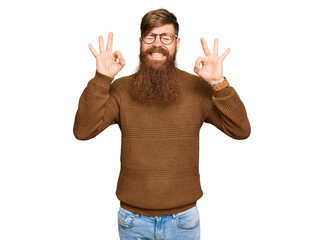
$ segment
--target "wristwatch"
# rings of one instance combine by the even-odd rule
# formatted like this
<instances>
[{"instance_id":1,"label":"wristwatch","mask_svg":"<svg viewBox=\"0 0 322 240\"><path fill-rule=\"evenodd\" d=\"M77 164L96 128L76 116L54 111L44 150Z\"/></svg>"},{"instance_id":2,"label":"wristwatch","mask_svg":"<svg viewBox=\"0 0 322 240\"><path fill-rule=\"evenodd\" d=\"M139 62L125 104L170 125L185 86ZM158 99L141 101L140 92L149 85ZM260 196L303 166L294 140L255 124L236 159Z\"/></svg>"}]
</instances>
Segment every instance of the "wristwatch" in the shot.
<instances>
[{"instance_id":1,"label":"wristwatch","mask_svg":"<svg viewBox=\"0 0 322 240\"><path fill-rule=\"evenodd\" d=\"M216 92L221 90L224 88L225 88L229 86L229 84L226 78L224 76L224 80L223 81L213 85L212 86L215 92L216 90Z\"/></svg>"}]
</instances>

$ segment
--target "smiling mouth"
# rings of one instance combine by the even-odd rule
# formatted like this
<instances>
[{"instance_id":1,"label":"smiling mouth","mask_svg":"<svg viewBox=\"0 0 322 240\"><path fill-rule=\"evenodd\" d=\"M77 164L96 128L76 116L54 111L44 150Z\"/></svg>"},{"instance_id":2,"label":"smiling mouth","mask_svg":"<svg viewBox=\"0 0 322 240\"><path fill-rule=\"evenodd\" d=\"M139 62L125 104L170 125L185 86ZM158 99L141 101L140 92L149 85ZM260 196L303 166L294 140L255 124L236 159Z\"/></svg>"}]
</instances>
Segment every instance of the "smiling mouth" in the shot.
<instances>
[{"instance_id":1,"label":"smiling mouth","mask_svg":"<svg viewBox=\"0 0 322 240\"><path fill-rule=\"evenodd\" d=\"M150 54L151 56L156 58L160 58L164 56L164 54L160 53L154 53L156 52Z\"/></svg>"}]
</instances>

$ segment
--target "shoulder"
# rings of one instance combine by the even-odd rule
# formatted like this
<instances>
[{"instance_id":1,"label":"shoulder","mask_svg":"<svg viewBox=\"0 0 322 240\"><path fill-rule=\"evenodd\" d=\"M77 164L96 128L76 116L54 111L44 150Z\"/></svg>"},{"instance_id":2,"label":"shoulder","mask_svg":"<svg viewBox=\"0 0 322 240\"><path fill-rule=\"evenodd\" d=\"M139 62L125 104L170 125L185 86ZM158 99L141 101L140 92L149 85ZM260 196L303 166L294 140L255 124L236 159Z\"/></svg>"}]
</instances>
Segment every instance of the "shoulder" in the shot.
<instances>
[{"instance_id":1,"label":"shoulder","mask_svg":"<svg viewBox=\"0 0 322 240\"><path fill-rule=\"evenodd\" d=\"M177 76L181 78L186 79L193 81L198 81L200 77L196 75L192 74L178 68L176 68Z\"/></svg>"},{"instance_id":2,"label":"shoulder","mask_svg":"<svg viewBox=\"0 0 322 240\"><path fill-rule=\"evenodd\" d=\"M111 85L112 86L117 89L121 89L128 88L126 87L131 85L129 84L133 81L135 74L133 74L131 75L125 76L118 78L114 80L113 81Z\"/></svg>"},{"instance_id":3,"label":"shoulder","mask_svg":"<svg viewBox=\"0 0 322 240\"><path fill-rule=\"evenodd\" d=\"M190 85L194 86L194 88L198 90L203 95L205 94L211 96L213 92L212 86L203 79L200 77L194 74L189 73L185 71L178 69L178 73L182 80L186 82Z\"/></svg>"}]
</instances>

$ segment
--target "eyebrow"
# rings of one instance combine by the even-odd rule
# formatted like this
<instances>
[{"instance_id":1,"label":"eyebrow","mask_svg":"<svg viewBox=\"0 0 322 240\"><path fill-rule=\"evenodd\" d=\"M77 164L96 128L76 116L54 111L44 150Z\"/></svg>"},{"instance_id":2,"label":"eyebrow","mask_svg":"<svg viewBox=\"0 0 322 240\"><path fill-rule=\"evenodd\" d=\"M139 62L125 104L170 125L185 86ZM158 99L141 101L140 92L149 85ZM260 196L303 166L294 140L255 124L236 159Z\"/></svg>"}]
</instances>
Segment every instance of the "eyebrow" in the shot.
<instances>
[{"instance_id":1,"label":"eyebrow","mask_svg":"<svg viewBox=\"0 0 322 240\"><path fill-rule=\"evenodd\" d=\"M159 34L151 32L150 32L145 35L151 34L160 35L165 34L169 33L167 34L173 34L171 35L178 36L174 33L168 32L164 32Z\"/></svg>"}]
</instances>

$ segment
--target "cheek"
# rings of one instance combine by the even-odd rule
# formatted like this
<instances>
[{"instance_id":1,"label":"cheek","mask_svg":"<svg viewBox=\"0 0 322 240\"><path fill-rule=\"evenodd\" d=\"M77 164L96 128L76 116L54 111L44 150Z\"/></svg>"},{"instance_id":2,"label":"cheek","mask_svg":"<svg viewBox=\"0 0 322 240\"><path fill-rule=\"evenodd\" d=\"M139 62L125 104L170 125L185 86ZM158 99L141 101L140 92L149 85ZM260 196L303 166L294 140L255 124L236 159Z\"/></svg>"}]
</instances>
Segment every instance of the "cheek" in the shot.
<instances>
[{"instance_id":1,"label":"cheek","mask_svg":"<svg viewBox=\"0 0 322 240\"><path fill-rule=\"evenodd\" d=\"M150 46L141 42L140 47L140 51L145 52Z\"/></svg>"},{"instance_id":2,"label":"cheek","mask_svg":"<svg viewBox=\"0 0 322 240\"><path fill-rule=\"evenodd\" d=\"M173 47L169 49L168 50L170 54L170 55L174 55L176 52L176 47Z\"/></svg>"},{"instance_id":3,"label":"cheek","mask_svg":"<svg viewBox=\"0 0 322 240\"><path fill-rule=\"evenodd\" d=\"M142 45L141 46L141 51L144 52L147 50L147 47Z\"/></svg>"}]
</instances>

